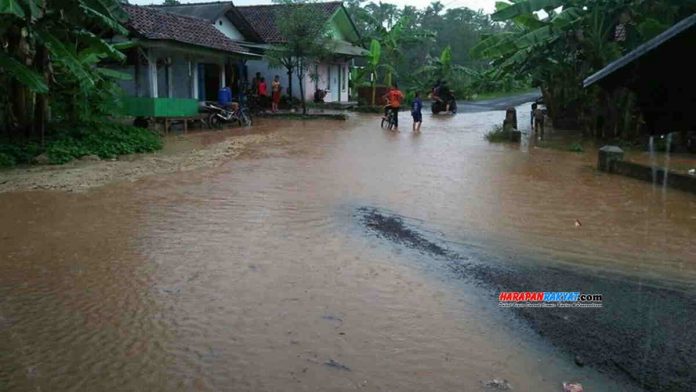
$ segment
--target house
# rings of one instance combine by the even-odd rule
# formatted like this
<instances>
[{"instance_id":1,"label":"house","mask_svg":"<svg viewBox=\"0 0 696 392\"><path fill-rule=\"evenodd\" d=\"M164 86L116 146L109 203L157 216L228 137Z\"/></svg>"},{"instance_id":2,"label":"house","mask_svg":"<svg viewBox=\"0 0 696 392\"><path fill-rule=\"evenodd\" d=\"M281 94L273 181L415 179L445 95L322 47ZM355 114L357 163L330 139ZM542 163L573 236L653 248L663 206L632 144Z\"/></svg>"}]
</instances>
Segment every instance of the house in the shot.
<instances>
[{"instance_id":1,"label":"house","mask_svg":"<svg viewBox=\"0 0 696 392\"><path fill-rule=\"evenodd\" d=\"M355 57L364 55L365 50L359 46L360 36L346 9L341 2L309 3L308 5L326 18L327 28L334 40L332 47L332 56L311 68L303 81L299 80L296 75L288 75L284 68L273 68L265 58L247 59L243 73L247 82L258 72L269 81L276 75L281 76L281 83L286 89L291 85L292 95L299 98L299 83L303 83L306 99L312 99L314 92L317 88L329 90L325 100L329 102L345 102L349 100L349 80L352 61ZM282 8L292 6L287 4L260 5L254 6L236 6L231 2L215 2L213 3L193 3L168 6L156 6L156 9L179 15L185 15L205 19L219 31L250 52L262 54L273 45L279 45L286 42L278 30L277 17Z\"/></svg>"},{"instance_id":2,"label":"house","mask_svg":"<svg viewBox=\"0 0 696 392\"><path fill-rule=\"evenodd\" d=\"M125 90L126 96L124 100L126 114L137 116L149 116L158 117L195 115L198 111L199 101L216 100L219 89L240 78L240 70L244 61L259 56L251 53L212 25L205 19L175 14L152 8L129 5L122 5L129 18L125 24L130 33L129 37L114 37L114 41L123 40L130 40L136 45L127 51L127 64L111 65L116 69L131 76L131 80L121 81L121 87Z\"/></svg>"},{"instance_id":3,"label":"house","mask_svg":"<svg viewBox=\"0 0 696 392\"><path fill-rule=\"evenodd\" d=\"M641 111L651 134L662 134L680 131L684 137L687 132L696 131L696 116L692 113L696 103L696 73L696 63L690 55L696 42L696 14L684 19L667 30L618 59L584 80L584 88L597 85L608 91L620 88L628 88L636 94Z\"/></svg>"}]
</instances>

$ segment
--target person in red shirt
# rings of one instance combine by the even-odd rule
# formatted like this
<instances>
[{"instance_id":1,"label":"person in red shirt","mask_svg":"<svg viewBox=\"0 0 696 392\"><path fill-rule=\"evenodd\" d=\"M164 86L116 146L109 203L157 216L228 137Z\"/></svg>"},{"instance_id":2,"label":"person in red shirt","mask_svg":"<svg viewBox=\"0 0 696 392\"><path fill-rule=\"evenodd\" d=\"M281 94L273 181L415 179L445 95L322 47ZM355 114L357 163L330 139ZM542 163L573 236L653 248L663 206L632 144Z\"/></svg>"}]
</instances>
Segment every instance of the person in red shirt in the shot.
<instances>
[{"instance_id":1,"label":"person in red shirt","mask_svg":"<svg viewBox=\"0 0 696 392\"><path fill-rule=\"evenodd\" d=\"M262 76L260 79L258 90L259 95L262 96L266 97L267 95L267 87L264 76L263 78Z\"/></svg>"},{"instance_id":2,"label":"person in red shirt","mask_svg":"<svg viewBox=\"0 0 696 392\"><path fill-rule=\"evenodd\" d=\"M398 88L397 84L393 83L386 95L384 97L388 103L385 109L385 118L388 114L388 111L391 110L394 116L394 130L397 131L398 129L398 114L401 102L404 98L403 94Z\"/></svg>"}]
</instances>

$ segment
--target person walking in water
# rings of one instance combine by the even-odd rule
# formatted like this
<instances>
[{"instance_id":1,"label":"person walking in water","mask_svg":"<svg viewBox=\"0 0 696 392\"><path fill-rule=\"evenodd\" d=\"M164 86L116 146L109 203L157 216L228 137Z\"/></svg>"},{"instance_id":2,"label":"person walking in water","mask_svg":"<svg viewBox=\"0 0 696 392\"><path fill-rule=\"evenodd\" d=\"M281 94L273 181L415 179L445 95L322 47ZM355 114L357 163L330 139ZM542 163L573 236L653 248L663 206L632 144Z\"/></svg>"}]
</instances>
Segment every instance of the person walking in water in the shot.
<instances>
[{"instance_id":1,"label":"person walking in water","mask_svg":"<svg viewBox=\"0 0 696 392\"><path fill-rule=\"evenodd\" d=\"M541 108L537 106L533 111L534 119L534 129L535 133L539 136L539 140L544 140L544 120L545 116L544 112Z\"/></svg>"},{"instance_id":2,"label":"person walking in water","mask_svg":"<svg viewBox=\"0 0 696 392\"><path fill-rule=\"evenodd\" d=\"M280 76L276 75L272 83L272 112L275 112L274 113L278 111L278 106L280 102L281 94L281 86L280 82L279 77Z\"/></svg>"},{"instance_id":3,"label":"person walking in water","mask_svg":"<svg viewBox=\"0 0 696 392\"><path fill-rule=\"evenodd\" d=\"M398 84L394 83L385 96L388 102L385 112L391 111L393 113L394 121L394 131L398 131L398 114L400 107L401 102L404 97L403 93L399 90L397 85Z\"/></svg>"},{"instance_id":4,"label":"person walking in water","mask_svg":"<svg viewBox=\"0 0 696 392\"><path fill-rule=\"evenodd\" d=\"M422 101L420 97L420 92L415 92L415 98L412 104L411 112L413 119L413 132L420 132L420 128L422 123Z\"/></svg>"}]
</instances>

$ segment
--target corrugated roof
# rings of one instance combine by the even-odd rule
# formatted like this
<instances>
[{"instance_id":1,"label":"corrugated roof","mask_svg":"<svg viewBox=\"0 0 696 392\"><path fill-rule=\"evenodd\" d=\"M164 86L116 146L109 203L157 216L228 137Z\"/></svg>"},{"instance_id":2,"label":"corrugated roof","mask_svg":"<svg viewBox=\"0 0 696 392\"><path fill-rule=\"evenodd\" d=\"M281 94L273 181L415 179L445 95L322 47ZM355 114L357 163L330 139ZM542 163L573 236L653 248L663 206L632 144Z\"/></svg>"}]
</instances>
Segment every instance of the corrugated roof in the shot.
<instances>
[{"instance_id":1,"label":"corrugated roof","mask_svg":"<svg viewBox=\"0 0 696 392\"><path fill-rule=\"evenodd\" d=\"M167 40L209 48L222 51L242 54L247 52L234 41L230 39L212 25L209 20L173 14L160 9L129 5L123 5L123 9L128 13L129 19L126 25L137 34L151 40Z\"/></svg>"},{"instance_id":2,"label":"corrugated roof","mask_svg":"<svg viewBox=\"0 0 696 392\"><path fill-rule=\"evenodd\" d=\"M241 6L236 7L257 33L266 43L283 43L285 40L280 33L276 21L277 12L284 7L290 7L294 5L280 4L275 4L271 5ZM339 9L342 7L342 2L324 2L322 3L307 3L306 6L309 6L326 16L327 20Z\"/></svg>"},{"instance_id":3,"label":"corrugated roof","mask_svg":"<svg viewBox=\"0 0 696 392\"><path fill-rule=\"evenodd\" d=\"M693 14L673 26L657 36L638 47L624 56L609 64L605 67L594 74L585 79L583 83L584 88L594 84L642 57L661 45L679 35L688 31L696 25L696 14Z\"/></svg>"}]
</instances>

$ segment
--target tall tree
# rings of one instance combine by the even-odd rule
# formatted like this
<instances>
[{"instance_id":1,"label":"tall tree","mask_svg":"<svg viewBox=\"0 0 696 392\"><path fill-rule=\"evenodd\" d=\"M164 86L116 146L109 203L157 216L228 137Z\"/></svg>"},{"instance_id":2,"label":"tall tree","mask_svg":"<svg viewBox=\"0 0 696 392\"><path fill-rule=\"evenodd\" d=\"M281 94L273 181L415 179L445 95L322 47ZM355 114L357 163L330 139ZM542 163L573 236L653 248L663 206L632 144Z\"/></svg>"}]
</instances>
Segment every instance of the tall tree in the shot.
<instances>
[{"instance_id":1,"label":"tall tree","mask_svg":"<svg viewBox=\"0 0 696 392\"><path fill-rule=\"evenodd\" d=\"M128 34L120 23L127 17L118 0L78 0L72 1L50 0L0 0L0 84L8 86L11 93L0 104L0 110L4 115L0 123L3 128L28 134L42 131L48 118L49 107L55 109L61 105L69 111L51 110L57 115L74 121L80 114L75 110L90 104L92 96L103 93L103 82L116 74L95 66L97 62L108 57L118 61L126 59L117 46L111 44L105 39L115 34Z\"/></svg>"},{"instance_id":2,"label":"tall tree","mask_svg":"<svg viewBox=\"0 0 696 392\"><path fill-rule=\"evenodd\" d=\"M286 62L293 70L300 81L299 85L303 114L306 114L306 104L304 86L305 77L310 67L318 61L330 55L332 42L327 22L327 15L317 11L316 2L301 0L282 0L277 2L283 6L277 10L278 29L285 42L277 45L267 53L275 62L280 63Z\"/></svg>"}]
</instances>

